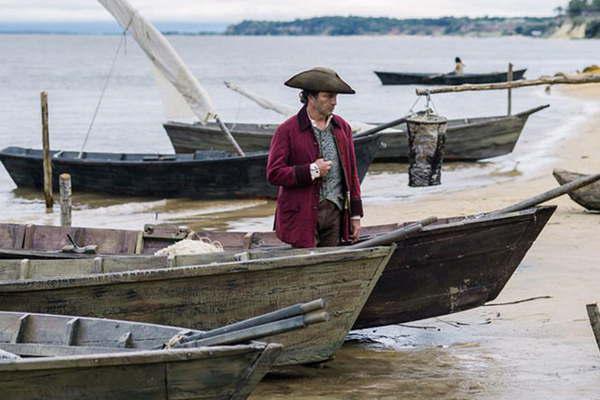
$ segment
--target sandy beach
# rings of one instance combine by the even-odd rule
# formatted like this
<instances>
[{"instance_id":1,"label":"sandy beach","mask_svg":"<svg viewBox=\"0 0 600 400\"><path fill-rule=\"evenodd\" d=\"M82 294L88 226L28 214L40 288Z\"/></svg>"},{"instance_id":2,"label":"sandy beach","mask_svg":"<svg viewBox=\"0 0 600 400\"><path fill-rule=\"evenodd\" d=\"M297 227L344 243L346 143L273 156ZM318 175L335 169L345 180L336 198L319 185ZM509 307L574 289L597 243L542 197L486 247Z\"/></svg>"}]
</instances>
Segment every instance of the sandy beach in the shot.
<instances>
[{"instance_id":1,"label":"sandy beach","mask_svg":"<svg viewBox=\"0 0 600 400\"><path fill-rule=\"evenodd\" d=\"M600 273L598 240L600 236L600 215L587 212L566 195L547 203L558 205L558 209L516 272L494 303L508 302L540 296L551 297L518 304L495 307L485 307L416 323L433 329L422 330L403 327L392 327L370 330L370 334L385 336L383 350L373 351L360 346L345 345L335 361L310 378L287 381L269 380L261 385L253 398L280 398L282 391L293 391L295 398L313 398L320 395L329 398L416 398L489 398L498 399L521 398L595 398L600 377L600 357L587 317L585 303L600 301ZM600 146L600 114L596 114L572 132L553 151L556 162L532 175L476 189L420 196L417 200L366 206L365 225L418 219L433 215L442 217L475 213L501 208L548 190L558 185L551 174L554 167L589 173L600 172L600 159L595 153ZM581 101L599 101L600 85L552 89ZM363 362L366 369L380 367L377 373L365 375L346 366ZM447 321L460 321L461 325L450 325Z\"/></svg>"}]
</instances>

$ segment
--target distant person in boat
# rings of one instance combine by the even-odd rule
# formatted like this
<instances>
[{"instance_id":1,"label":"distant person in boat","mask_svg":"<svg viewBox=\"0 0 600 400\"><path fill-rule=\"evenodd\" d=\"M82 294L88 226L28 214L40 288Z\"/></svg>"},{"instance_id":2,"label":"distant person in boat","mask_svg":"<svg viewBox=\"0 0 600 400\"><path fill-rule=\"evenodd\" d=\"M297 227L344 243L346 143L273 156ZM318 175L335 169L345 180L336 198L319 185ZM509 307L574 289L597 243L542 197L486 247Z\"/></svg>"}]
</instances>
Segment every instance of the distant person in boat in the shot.
<instances>
[{"instance_id":1,"label":"distant person in boat","mask_svg":"<svg viewBox=\"0 0 600 400\"><path fill-rule=\"evenodd\" d=\"M460 57L456 57L455 60L455 67L454 74L457 75L463 75L464 73L464 67L466 66L462 61Z\"/></svg>"},{"instance_id":2,"label":"distant person in boat","mask_svg":"<svg viewBox=\"0 0 600 400\"><path fill-rule=\"evenodd\" d=\"M318 67L297 74L284 83L287 87L301 89L300 98L303 106L297 114L278 126L271 142L267 168L267 178L270 183L279 187L275 217L275 231L279 239L298 248L337 246L341 241L354 243L359 237L363 213L360 190L360 186L351 128L345 120L333 113L337 100L337 94L355 94L354 90L331 69Z\"/></svg>"}]
</instances>

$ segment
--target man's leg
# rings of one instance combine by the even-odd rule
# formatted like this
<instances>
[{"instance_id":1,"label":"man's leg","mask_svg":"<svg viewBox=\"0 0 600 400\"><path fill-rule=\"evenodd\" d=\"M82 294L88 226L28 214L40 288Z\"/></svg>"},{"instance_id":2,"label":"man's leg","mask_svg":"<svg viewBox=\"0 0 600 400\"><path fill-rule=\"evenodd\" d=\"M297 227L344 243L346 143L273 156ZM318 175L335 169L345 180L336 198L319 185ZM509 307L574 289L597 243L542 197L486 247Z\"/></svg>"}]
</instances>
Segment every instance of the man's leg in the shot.
<instances>
[{"instance_id":1,"label":"man's leg","mask_svg":"<svg viewBox=\"0 0 600 400\"><path fill-rule=\"evenodd\" d=\"M317 228L316 234L318 247L330 247L339 246L341 226L341 214L339 210L332 202L326 200L319 203L319 208Z\"/></svg>"}]
</instances>

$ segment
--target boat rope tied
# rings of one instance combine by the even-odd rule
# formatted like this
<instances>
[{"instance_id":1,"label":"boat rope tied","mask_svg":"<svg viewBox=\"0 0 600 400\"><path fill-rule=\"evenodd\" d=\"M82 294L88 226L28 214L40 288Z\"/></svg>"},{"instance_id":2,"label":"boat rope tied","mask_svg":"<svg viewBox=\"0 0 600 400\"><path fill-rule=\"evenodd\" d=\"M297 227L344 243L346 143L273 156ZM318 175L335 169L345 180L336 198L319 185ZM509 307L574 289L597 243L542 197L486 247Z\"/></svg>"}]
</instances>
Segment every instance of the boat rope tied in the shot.
<instances>
[{"instance_id":1,"label":"boat rope tied","mask_svg":"<svg viewBox=\"0 0 600 400\"><path fill-rule=\"evenodd\" d=\"M113 74L115 68L119 53L121 49L126 41L126 31L124 31L119 43L115 52L109 72L106 78L98 101L91 120L85 137L79 153L78 158L82 157L84 149L87 143L101 105L104 96L110 80Z\"/></svg>"}]
</instances>

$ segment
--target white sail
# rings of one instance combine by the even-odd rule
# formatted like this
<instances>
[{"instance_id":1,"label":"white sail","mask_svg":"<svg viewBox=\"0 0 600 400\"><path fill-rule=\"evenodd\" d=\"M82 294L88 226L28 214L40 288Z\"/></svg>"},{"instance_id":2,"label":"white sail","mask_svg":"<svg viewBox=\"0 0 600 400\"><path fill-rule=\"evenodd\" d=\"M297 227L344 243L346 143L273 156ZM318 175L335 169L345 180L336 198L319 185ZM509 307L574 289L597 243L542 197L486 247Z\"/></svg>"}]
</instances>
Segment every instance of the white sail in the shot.
<instances>
[{"instance_id":1,"label":"white sail","mask_svg":"<svg viewBox=\"0 0 600 400\"><path fill-rule=\"evenodd\" d=\"M127 0L98 0L113 16L124 30L129 31L136 41L152 62L158 71L176 90L183 98L191 110L201 123L205 123L208 119L215 118L216 114L211 99L206 91L192 74L174 49L166 39L151 23L138 13Z\"/></svg>"}]
</instances>

